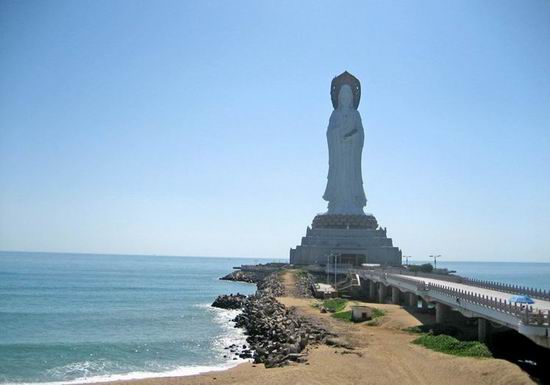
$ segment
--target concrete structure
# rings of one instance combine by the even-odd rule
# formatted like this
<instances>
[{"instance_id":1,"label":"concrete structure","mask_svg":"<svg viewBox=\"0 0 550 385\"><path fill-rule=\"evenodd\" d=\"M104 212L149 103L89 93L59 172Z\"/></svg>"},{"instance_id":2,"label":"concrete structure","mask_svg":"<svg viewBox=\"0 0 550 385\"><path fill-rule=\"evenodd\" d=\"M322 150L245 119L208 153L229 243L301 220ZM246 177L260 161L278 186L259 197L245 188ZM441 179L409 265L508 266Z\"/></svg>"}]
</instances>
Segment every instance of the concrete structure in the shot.
<instances>
[{"instance_id":1,"label":"concrete structure","mask_svg":"<svg viewBox=\"0 0 550 385\"><path fill-rule=\"evenodd\" d=\"M316 283L314 286L314 296L317 298L329 298L333 297L337 294L335 289L332 285L321 283Z\"/></svg>"},{"instance_id":2,"label":"concrete structure","mask_svg":"<svg viewBox=\"0 0 550 385\"><path fill-rule=\"evenodd\" d=\"M392 303L395 304L399 304L400 302L400 292L398 288L394 287L392 287Z\"/></svg>"},{"instance_id":3,"label":"concrete structure","mask_svg":"<svg viewBox=\"0 0 550 385\"><path fill-rule=\"evenodd\" d=\"M480 318L477 320L478 332L478 339L483 342L486 341L487 337L487 332L488 322L486 319Z\"/></svg>"},{"instance_id":4,"label":"concrete structure","mask_svg":"<svg viewBox=\"0 0 550 385\"><path fill-rule=\"evenodd\" d=\"M486 339L490 328L490 324L500 325L513 329L526 336L539 345L550 348L550 293L541 290L526 288L518 288L515 294L530 292L536 297L534 306L524 306L509 301L513 292L508 285L480 282L475 286L473 280L461 279L465 282L457 282L457 277L451 277L447 280L394 273L378 269L341 269L340 274L352 272L368 282L361 285L372 289L374 285L378 286L378 302L386 302L386 289L391 288L392 292L392 302L399 304L401 296L397 293L404 293L409 297L408 304L417 307L420 298L425 309L429 303L435 304L436 316L436 322L443 323L447 321L452 311L460 312L464 317L477 319L478 331L478 338L482 341Z\"/></svg>"},{"instance_id":5,"label":"concrete structure","mask_svg":"<svg viewBox=\"0 0 550 385\"><path fill-rule=\"evenodd\" d=\"M365 306L352 306L352 311L351 320L355 322L357 322L369 320L372 318L372 311L369 307Z\"/></svg>"},{"instance_id":6,"label":"concrete structure","mask_svg":"<svg viewBox=\"0 0 550 385\"><path fill-rule=\"evenodd\" d=\"M385 283L379 282L378 285L378 302L381 303L385 303L385 299L387 295Z\"/></svg>"},{"instance_id":7,"label":"concrete structure","mask_svg":"<svg viewBox=\"0 0 550 385\"><path fill-rule=\"evenodd\" d=\"M376 263L395 266L401 265L401 251L393 245L392 240L387 237L386 230L379 227L376 218L370 214L365 214L363 210L367 201L364 193L361 166L361 160L364 141L364 131L360 115L357 110L361 95L361 86L359 80L346 71L332 80L331 87L331 97L334 108L330 118L327 133L327 139L329 150L329 169L326 188L322 198L328 202L328 211L315 217L311 227L307 228L306 235L298 246L290 251L290 264L349 264L358 266L364 263ZM329 255L335 255L331 263Z\"/></svg>"},{"instance_id":8,"label":"concrete structure","mask_svg":"<svg viewBox=\"0 0 550 385\"><path fill-rule=\"evenodd\" d=\"M335 227L320 227L314 222L312 228L308 227L300 245L290 251L290 264L297 264L339 264L347 264L358 266L364 263L378 263L384 265L399 266L401 262L401 251L392 245L392 239L387 237L385 229L352 227L341 228ZM339 257L330 257L331 253Z\"/></svg>"},{"instance_id":9,"label":"concrete structure","mask_svg":"<svg viewBox=\"0 0 550 385\"><path fill-rule=\"evenodd\" d=\"M447 320L449 309L449 307L443 303L439 302L436 302L436 323L443 323Z\"/></svg>"},{"instance_id":10,"label":"concrete structure","mask_svg":"<svg viewBox=\"0 0 550 385\"><path fill-rule=\"evenodd\" d=\"M416 294L412 293L407 293L408 302L408 306L416 308L418 307L418 297Z\"/></svg>"}]
</instances>

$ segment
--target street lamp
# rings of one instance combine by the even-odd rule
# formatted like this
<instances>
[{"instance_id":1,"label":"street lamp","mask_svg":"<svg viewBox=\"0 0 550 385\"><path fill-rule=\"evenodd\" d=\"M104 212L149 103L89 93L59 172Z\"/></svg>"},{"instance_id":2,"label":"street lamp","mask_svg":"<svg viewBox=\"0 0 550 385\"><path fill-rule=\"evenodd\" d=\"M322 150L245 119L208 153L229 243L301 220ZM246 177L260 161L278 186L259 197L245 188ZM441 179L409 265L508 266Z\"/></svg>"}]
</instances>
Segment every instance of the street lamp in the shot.
<instances>
[{"instance_id":1,"label":"street lamp","mask_svg":"<svg viewBox=\"0 0 550 385\"><path fill-rule=\"evenodd\" d=\"M442 256L440 255L430 255L429 257L434 259L434 269L437 269L437 258L439 258Z\"/></svg>"},{"instance_id":2,"label":"street lamp","mask_svg":"<svg viewBox=\"0 0 550 385\"><path fill-rule=\"evenodd\" d=\"M334 256L334 286L336 289L337 285L337 268L338 258L339 254L335 253Z\"/></svg>"},{"instance_id":3,"label":"street lamp","mask_svg":"<svg viewBox=\"0 0 550 385\"><path fill-rule=\"evenodd\" d=\"M334 273L336 270L336 254L334 253L328 253L327 255L326 253L327 259L326 269L327 275L327 284L330 284L330 270L331 258L333 258L333 265Z\"/></svg>"}]
</instances>

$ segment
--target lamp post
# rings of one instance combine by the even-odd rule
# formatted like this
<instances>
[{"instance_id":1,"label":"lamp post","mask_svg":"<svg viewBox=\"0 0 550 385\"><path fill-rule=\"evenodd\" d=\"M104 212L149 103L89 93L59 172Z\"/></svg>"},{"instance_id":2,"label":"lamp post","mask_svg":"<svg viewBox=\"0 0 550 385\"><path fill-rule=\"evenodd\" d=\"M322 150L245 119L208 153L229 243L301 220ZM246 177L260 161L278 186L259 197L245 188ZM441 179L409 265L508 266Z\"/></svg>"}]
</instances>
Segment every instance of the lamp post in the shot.
<instances>
[{"instance_id":1,"label":"lamp post","mask_svg":"<svg viewBox=\"0 0 550 385\"><path fill-rule=\"evenodd\" d=\"M335 271L336 267L336 254L334 253L329 253L326 255L327 259L326 270L327 274L326 281L327 284L330 284L330 272L331 258L333 258L333 268Z\"/></svg>"},{"instance_id":2,"label":"lamp post","mask_svg":"<svg viewBox=\"0 0 550 385\"><path fill-rule=\"evenodd\" d=\"M327 257L326 270L326 283L329 284L330 284L330 258L332 254L329 253L325 256Z\"/></svg>"},{"instance_id":3,"label":"lamp post","mask_svg":"<svg viewBox=\"0 0 550 385\"><path fill-rule=\"evenodd\" d=\"M434 269L437 269L437 258L439 258L442 256L440 255L430 255L429 257L434 259Z\"/></svg>"},{"instance_id":4,"label":"lamp post","mask_svg":"<svg viewBox=\"0 0 550 385\"><path fill-rule=\"evenodd\" d=\"M334 284L336 290L337 284L337 264L338 254L334 254Z\"/></svg>"}]
</instances>

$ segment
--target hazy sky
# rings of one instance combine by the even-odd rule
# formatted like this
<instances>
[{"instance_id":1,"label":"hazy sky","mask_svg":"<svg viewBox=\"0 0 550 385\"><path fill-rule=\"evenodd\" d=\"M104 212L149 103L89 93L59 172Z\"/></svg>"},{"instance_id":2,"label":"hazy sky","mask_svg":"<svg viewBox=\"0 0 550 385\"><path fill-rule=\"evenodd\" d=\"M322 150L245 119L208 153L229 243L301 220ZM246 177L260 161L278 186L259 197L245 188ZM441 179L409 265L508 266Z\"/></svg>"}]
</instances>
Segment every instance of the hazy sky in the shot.
<instances>
[{"instance_id":1,"label":"hazy sky","mask_svg":"<svg viewBox=\"0 0 550 385\"><path fill-rule=\"evenodd\" d=\"M0 7L0 249L221 256L287 257L289 248L299 243L314 215L327 209L322 197L328 165L325 131L332 108L329 95L330 79L347 69L362 81L363 93L360 108L366 133L363 167L368 212L373 213L397 246L417 260L435 252L450 260L550 260L550 1L344 1L0 1Z\"/></svg>"}]
</instances>

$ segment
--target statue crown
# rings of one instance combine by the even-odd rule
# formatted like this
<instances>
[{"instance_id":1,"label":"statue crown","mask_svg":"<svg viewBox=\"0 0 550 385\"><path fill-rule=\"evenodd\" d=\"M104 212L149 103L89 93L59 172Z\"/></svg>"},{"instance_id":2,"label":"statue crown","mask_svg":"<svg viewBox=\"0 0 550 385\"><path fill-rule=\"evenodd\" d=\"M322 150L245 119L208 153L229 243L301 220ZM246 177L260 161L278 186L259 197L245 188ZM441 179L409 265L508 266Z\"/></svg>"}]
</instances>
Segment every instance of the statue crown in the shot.
<instances>
[{"instance_id":1,"label":"statue crown","mask_svg":"<svg viewBox=\"0 0 550 385\"><path fill-rule=\"evenodd\" d=\"M341 86L345 84L349 85L351 87L353 94L353 104L355 109L357 109L359 105L361 94L361 88L360 81L354 76L345 70L343 73L337 76L332 80L331 85L331 98L333 106L336 109L338 106L338 98Z\"/></svg>"}]
</instances>

